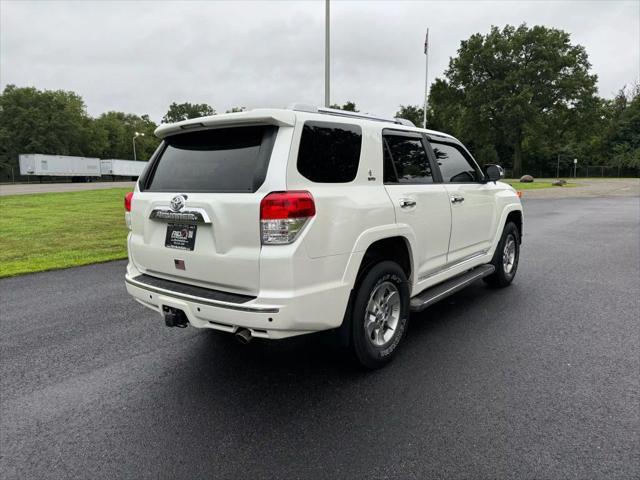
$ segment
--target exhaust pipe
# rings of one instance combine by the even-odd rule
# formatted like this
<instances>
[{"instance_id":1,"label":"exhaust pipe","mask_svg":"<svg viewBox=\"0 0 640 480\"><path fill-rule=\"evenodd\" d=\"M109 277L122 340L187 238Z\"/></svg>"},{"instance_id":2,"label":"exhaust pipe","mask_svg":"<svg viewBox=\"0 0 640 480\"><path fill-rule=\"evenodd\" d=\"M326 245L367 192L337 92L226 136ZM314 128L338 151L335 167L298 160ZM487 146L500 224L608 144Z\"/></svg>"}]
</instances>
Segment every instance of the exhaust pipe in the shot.
<instances>
[{"instance_id":1,"label":"exhaust pipe","mask_svg":"<svg viewBox=\"0 0 640 480\"><path fill-rule=\"evenodd\" d=\"M171 327L186 328L189 323L187 318L185 314L182 310L176 309L171 307L163 306L163 312L166 326Z\"/></svg>"},{"instance_id":2,"label":"exhaust pipe","mask_svg":"<svg viewBox=\"0 0 640 480\"><path fill-rule=\"evenodd\" d=\"M252 335L250 330L244 328L240 328L235 334L236 339L241 343L246 345L247 344L252 340Z\"/></svg>"}]
</instances>

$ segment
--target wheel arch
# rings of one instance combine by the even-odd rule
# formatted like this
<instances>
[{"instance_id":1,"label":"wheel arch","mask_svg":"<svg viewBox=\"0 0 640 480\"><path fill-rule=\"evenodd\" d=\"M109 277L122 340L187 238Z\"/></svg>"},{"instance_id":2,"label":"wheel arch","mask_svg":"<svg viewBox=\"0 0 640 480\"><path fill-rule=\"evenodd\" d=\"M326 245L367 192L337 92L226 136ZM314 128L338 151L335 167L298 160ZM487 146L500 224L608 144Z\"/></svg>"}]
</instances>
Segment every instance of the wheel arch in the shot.
<instances>
[{"instance_id":1,"label":"wheel arch","mask_svg":"<svg viewBox=\"0 0 640 480\"><path fill-rule=\"evenodd\" d=\"M505 227L508 221L513 221L516 225L520 234L520 243L522 243L523 223L523 213L521 204L517 203L512 203L505 206L502 212L491 247L488 253L492 256L494 253L500 240Z\"/></svg>"},{"instance_id":2,"label":"wheel arch","mask_svg":"<svg viewBox=\"0 0 640 480\"><path fill-rule=\"evenodd\" d=\"M371 243L365 251L356 276L356 283L358 278L372 266L382 261L386 260L395 261L405 273L410 285L413 272L413 261L410 243L406 237L398 235L377 240Z\"/></svg>"},{"instance_id":3,"label":"wheel arch","mask_svg":"<svg viewBox=\"0 0 640 480\"><path fill-rule=\"evenodd\" d=\"M412 230L396 225L385 227L379 227L363 233L358 239L347 264L343 278L343 282L349 284L353 288L362 272L364 270L377 261L386 260L396 261L401 267L410 283L412 281L415 269L413 255L415 240Z\"/></svg>"},{"instance_id":4,"label":"wheel arch","mask_svg":"<svg viewBox=\"0 0 640 480\"><path fill-rule=\"evenodd\" d=\"M522 243L523 229L523 219L522 210L513 210L508 213L504 223L503 228L509 222L513 222L518 229L519 237L519 243Z\"/></svg>"}]
</instances>

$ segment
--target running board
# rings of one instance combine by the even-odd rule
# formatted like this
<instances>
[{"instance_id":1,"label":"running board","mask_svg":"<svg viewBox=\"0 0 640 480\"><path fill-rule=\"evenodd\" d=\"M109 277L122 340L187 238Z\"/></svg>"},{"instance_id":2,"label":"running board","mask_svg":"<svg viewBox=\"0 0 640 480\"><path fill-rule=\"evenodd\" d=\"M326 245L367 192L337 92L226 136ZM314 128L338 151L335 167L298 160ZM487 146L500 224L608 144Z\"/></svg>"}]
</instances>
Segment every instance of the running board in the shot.
<instances>
[{"instance_id":1,"label":"running board","mask_svg":"<svg viewBox=\"0 0 640 480\"><path fill-rule=\"evenodd\" d=\"M410 310L413 312L418 312L423 310L444 298L463 289L475 281L491 274L495 271L495 266L487 264L475 268L458 276L430 288L422 292L410 300Z\"/></svg>"}]
</instances>

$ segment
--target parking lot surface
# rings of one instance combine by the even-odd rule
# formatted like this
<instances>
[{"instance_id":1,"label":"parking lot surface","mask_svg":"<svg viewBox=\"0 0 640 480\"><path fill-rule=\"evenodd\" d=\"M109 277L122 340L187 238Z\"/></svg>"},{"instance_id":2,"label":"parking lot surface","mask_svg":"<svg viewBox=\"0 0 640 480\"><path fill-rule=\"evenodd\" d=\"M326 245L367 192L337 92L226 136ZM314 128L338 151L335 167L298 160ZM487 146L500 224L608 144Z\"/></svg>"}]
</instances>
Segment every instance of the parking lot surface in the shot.
<instances>
[{"instance_id":1,"label":"parking lot surface","mask_svg":"<svg viewBox=\"0 0 640 480\"><path fill-rule=\"evenodd\" d=\"M637 197L548 200L525 200L525 233L518 276L511 288L490 290L481 282L412 318L407 338L393 363L379 372L363 372L321 334L272 343L257 340L243 347L230 336L214 332L165 328L160 316L141 307L126 295L123 279L125 263L117 262L0 280L0 389L0 468L2 478L554 478L594 479L637 478L640 474L639 412L640 202Z\"/></svg>"}]
</instances>

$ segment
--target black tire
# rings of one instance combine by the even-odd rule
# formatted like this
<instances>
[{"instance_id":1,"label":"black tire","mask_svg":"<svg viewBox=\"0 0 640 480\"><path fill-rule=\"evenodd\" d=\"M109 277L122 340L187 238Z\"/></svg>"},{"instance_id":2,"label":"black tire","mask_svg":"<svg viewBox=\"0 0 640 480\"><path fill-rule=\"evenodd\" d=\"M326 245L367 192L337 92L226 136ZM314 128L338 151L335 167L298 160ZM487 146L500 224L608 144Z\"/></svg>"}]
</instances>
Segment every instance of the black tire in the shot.
<instances>
[{"instance_id":1,"label":"black tire","mask_svg":"<svg viewBox=\"0 0 640 480\"><path fill-rule=\"evenodd\" d=\"M370 267L361 278L356 289L353 304L350 310L351 347L359 363L366 368L373 369L382 367L392 359L406 331L408 325L410 293L406 275L399 265L391 261L383 261ZM383 332L383 337L378 338L374 331L370 337L366 331L365 323L370 323L370 319L375 317L366 315L368 306L373 294L384 290L389 288L390 296L398 295L400 301L392 307L389 305L390 299L384 302L388 311L393 312L389 315L396 319L395 328L381 327L375 332ZM376 341L381 341L388 333L389 337L381 346L374 345ZM381 323L384 317L381 313Z\"/></svg>"},{"instance_id":2,"label":"black tire","mask_svg":"<svg viewBox=\"0 0 640 480\"><path fill-rule=\"evenodd\" d=\"M517 226L512 222L508 222L505 226L501 237L491 262L490 263L496 268L494 273L484 278L485 283L493 287L502 288L511 284L516 274L519 262L520 246L520 234ZM509 268L503 260L506 246L508 242L513 242L513 247L515 250L515 257Z\"/></svg>"}]
</instances>

